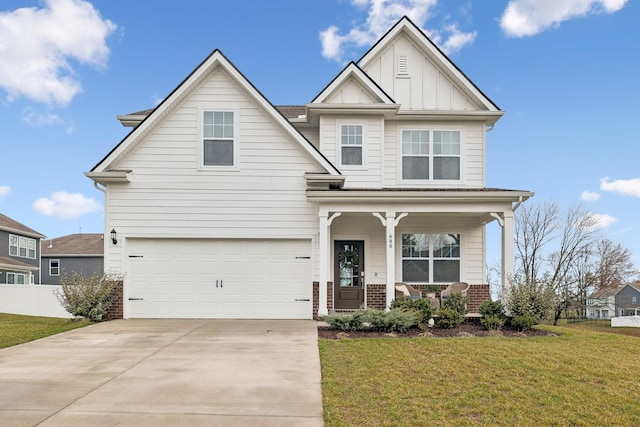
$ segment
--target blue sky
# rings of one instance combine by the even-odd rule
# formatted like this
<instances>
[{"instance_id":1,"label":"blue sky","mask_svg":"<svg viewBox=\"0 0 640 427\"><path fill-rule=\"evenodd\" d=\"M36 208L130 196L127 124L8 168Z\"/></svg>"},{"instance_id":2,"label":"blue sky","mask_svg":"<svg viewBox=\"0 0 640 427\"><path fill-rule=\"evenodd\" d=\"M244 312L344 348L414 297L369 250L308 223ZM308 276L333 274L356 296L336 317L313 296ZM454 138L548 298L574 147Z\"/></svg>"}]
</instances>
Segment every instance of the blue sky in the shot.
<instances>
[{"instance_id":1,"label":"blue sky","mask_svg":"<svg viewBox=\"0 0 640 427\"><path fill-rule=\"evenodd\" d=\"M193 0L170 2L115 0L2 0L0 8L0 211L51 238L76 232L103 232L103 196L84 175L128 133L115 116L153 107L174 88L215 48L219 48L272 103L302 105L314 98L348 61L360 59L373 42L404 14L409 15L506 114L488 135L487 186L535 191L536 202L555 201L563 208L580 203L600 216L603 235L633 251L636 265L640 265L640 143L640 117L636 105L640 92L637 75L640 52L640 6L627 0L365 0L251 1L213 2Z\"/></svg>"}]
</instances>

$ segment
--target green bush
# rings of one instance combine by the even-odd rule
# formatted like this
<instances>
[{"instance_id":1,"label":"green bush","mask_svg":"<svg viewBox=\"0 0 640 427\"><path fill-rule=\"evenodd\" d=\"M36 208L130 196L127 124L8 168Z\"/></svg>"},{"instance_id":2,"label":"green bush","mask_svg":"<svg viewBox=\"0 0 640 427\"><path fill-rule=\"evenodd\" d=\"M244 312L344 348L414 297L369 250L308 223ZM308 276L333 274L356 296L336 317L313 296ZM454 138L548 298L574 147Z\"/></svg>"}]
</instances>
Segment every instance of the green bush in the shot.
<instances>
[{"instance_id":1,"label":"green bush","mask_svg":"<svg viewBox=\"0 0 640 427\"><path fill-rule=\"evenodd\" d=\"M533 315L517 315L510 319L511 326L519 331L526 331L530 329L539 322L537 320Z\"/></svg>"},{"instance_id":2,"label":"green bush","mask_svg":"<svg viewBox=\"0 0 640 427\"><path fill-rule=\"evenodd\" d=\"M444 329L452 329L457 327L464 322L464 315L457 310L448 306L444 306L437 311L437 316L435 322L436 327Z\"/></svg>"},{"instance_id":3,"label":"green bush","mask_svg":"<svg viewBox=\"0 0 640 427\"><path fill-rule=\"evenodd\" d=\"M510 316L514 317L519 316L530 316L534 318L536 324L549 317L553 310L555 298L555 293L552 287L544 283L516 283L510 285L506 293L506 306Z\"/></svg>"},{"instance_id":4,"label":"green bush","mask_svg":"<svg viewBox=\"0 0 640 427\"><path fill-rule=\"evenodd\" d=\"M502 316L494 314L490 314L488 315L484 315L480 320L481 325L488 330L499 330L505 325L505 320Z\"/></svg>"},{"instance_id":5,"label":"green bush","mask_svg":"<svg viewBox=\"0 0 640 427\"><path fill-rule=\"evenodd\" d=\"M74 316L86 318L94 322L105 320L105 317L115 298L118 284L122 278L117 274L107 274L102 277L96 272L90 276L86 276L81 272L79 273L75 272L69 275L63 273L60 281L61 283L60 288L56 291L56 295L59 301L65 310Z\"/></svg>"},{"instance_id":6,"label":"green bush","mask_svg":"<svg viewBox=\"0 0 640 427\"><path fill-rule=\"evenodd\" d=\"M418 324L418 317L420 316L415 310L407 310L399 308L394 308L389 311L374 310L370 312L371 316L370 323L372 329L376 331L391 332L404 332Z\"/></svg>"},{"instance_id":7,"label":"green bush","mask_svg":"<svg viewBox=\"0 0 640 427\"><path fill-rule=\"evenodd\" d=\"M506 319L504 312L504 307L501 302L497 301L487 301L482 303L479 310L482 317L480 321L481 325L488 330L500 330L504 326Z\"/></svg>"},{"instance_id":8,"label":"green bush","mask_svg":"<svg viewBox=\"0 0 640 427\"><path fill-rule=\"evenodd\" d=\"M343 313L333 312L327 315L324 319L330 326L336 329L343 331L356 331L360 330L364 328L364 314L361 310L353 313Z\"/></svg>"},{"instance_id":9,"label":"green bush","mask_svg":"<svg viewBox=\"0 0 640 427\"><path fill-rule=\"evenodd\" d=\"M433 316L434 310L429 299L421 298L416 299L403 297L393 300L391 304L391 309L403 309L409 311L414 311L418 313L418 326L424 327Z\"/></svg>"},{"instance_id":10,"label":"green bush","mask_svg":"<svg viewBox=\"0 0 640 427\"><path fill-rule=\"evenodd\" d=\"M467 312L468 296L463 296L460 292L451 294L448 298L443 299L443 308L449 308L459 313L463 317Z\"/></svg>"}]
</instances>

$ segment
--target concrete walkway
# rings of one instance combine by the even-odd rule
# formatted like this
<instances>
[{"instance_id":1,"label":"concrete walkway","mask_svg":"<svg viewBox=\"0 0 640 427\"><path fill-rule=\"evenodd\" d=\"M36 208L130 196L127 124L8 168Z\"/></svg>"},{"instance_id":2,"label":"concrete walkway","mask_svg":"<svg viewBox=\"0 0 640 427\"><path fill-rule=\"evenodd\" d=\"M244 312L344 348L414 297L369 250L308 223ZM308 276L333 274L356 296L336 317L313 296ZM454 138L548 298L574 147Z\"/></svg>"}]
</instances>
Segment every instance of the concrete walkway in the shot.
<instances>
[{"instance_id":1,"label":"concrete walkway","mask_svg":"<svg viewBox=\"0 0 640 427\"><path fill-rule=\"evenodd\" d=\"M0 350L0 426L115 426L323 426L323 417L316 321L214 320L155 320L119 320L97 324L25 344Z\"/></svg>"}]
</instances>

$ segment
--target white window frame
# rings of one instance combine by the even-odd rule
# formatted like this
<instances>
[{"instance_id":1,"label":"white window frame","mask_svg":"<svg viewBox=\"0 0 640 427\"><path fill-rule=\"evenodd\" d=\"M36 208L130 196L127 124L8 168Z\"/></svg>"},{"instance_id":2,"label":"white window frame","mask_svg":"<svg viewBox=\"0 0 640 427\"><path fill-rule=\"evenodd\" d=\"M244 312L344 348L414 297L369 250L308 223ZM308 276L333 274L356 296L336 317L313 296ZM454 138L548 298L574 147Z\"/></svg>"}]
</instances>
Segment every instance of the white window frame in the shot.
<instances>
[{"instance_id":1,"label":"white window frame","mask_svg":"<svg viewBox=\"0 0 640 427\"><path fill-rule=\"evenodd\" d=\"M37 249L36 240L32 238L29 238L27 244L27 250L28 258L31 259L36 259Z\"/></svg>"},{"instance_id":2,"label":"white window frame","mask_svg":"<svg viewBox=\"0 0 640 427\"><path fill-rule=\"evenodd\" d=\"M10 234L9 237L9 255L22 258L36 259L37 255L37 243L36 239L18 235Z\"/></svg>"},{"instance_id":3,"label":"white window frame","mask_svg":"<svg viewBox=\"0 0 640 427\"><path fill-rule=\"evenodd\" d=\"M204 108L200 110L199 133L199 170L216 171L230 171L237 170L238 166L239 151L238 136L238 111L234 109L222 108ZM205 126L205 113L229 113L233 114L233 136L231 137L210 138L205 136L204 126ZM211 140L209 139L231 141L233 152L231 165L206 165L204 152L205 148L205 140Z\"/></svg>"},{"instance_id":4,"label":"white window frame","mask_svg":"<svg viewBox=\"0 0 640 427\"><path fill-rule=\"evenodd\" d=\"M463 147L465 138L463 129L458 128L436 127L402 127L398 129L398 163L398 180L404 184L422 185L427 183L432 184L437 183L441 185L459 185L463 180ZM428 132L428 145L427 154L404 153L403 133L412 131ZM404 157L427 157L428 161L429 175L427 179L421 178L404 178L403 173L403 161ZM438 179L434 178L434 158L449 158L454 157L459 159L459 179ZM435 154L435 132L458 132L459 136L459 154L441 154L443 153Z\"/></svg>"},{"instance_id":5,"label":"white window frame","mask_svg":"<svg viewBox=\"0 0 640 427\"><path fill-rule=\"evenodd\" d=\"M18 256L19 252L19 237L18 235L10 234L9 237L9 254L12 256Z\"/></svg>"},{"instance_id":6,"label":"white window frame","mask_svg":"<svg viewBox=\"0 0 640 427\"><path fill-rule=\"evenodd\" d=\"M49 262L49 275L52 276L59 276L60 274L60 260L58 259L50 259ZM56 267L55 265L54 267L53 263L57 263ZM55 273L54 269L56 269Z\"/></svg>"},{"instance_id":7,"label":"white window frame","mask_svg":"<svg viewBox=\"0 0 640 427\"><path fill-rule=\"evenodd\" d=\"M460 232L449 232L433 231L429 232L425 231L403 231L400 235L400 260L399 271L401 275L401 281L405 283L414 283L418 284L433 283L452 283L453 281L438 282L434 280L434 269L435 261L444 260L457 260L459 264L458 279L457 281L461 280L463 267L463 247L464 235ZM453 234L459 236L459 257L434 257L434 240L433 235ZM428 255L425 257L404 257L403 252L402 243L404 239L404 235L408 235L411 234L428 235ZM429 265L429 275L428 280L420 281L406 281L404 278L403 266L404 268L404 261L410 259L428 260Z\"/></svg>"},{"instance_id":8,"label":"white window frame","mask_svg":"<svg viewBox=\"0 0 640 427\"><path fill-rule=\"evenodd\" d=\"M7 284L18 285L28 284L27 280L27 276L25 273L7 272L6 275L6 282ZM19 282L19 278L22 278L22 282L20 284ZM13 283L11 283L10 278L11 276L13 279Z\"/></svg>"},{"instance_id":9,"label":"white window frame","mask_svg":"<svg viewBox=\"0 0 640 427\"><path fill-rule=\"evenodd\" d=\"M366 127L364 123L344 122L337 122L337 153L338 163L341 168L348 169L362 169L366 168L366 148L365 150L366 142ZM361 132L360 150L361 148L361 164L343 164L342 148L346 147L352 148L358 146L357 144L343 144L343 126L355 126L360 127Z\"/></svg>"}]
</instances>

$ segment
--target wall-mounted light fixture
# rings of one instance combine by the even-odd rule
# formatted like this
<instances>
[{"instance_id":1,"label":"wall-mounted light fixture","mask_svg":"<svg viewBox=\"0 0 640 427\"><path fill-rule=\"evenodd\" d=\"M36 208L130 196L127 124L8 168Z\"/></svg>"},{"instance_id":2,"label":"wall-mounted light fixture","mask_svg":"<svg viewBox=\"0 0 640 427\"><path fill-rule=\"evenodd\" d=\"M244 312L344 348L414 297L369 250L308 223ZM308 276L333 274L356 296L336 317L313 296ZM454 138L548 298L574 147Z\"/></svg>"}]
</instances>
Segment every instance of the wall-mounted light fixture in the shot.
<instances>
[{"instance_id":1,"label":"wall-mounted light fixture","mask_svg":"<svg viewBox=\"0 0 640 427\"><path fill-rule=\"evenodd\" d=\"M117 245L118 241L117 240L117 234L115 229L112 229L111 234L110 232L112 243L115 245Z\"/></svg>"}]
</instances>

